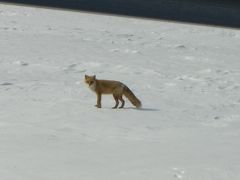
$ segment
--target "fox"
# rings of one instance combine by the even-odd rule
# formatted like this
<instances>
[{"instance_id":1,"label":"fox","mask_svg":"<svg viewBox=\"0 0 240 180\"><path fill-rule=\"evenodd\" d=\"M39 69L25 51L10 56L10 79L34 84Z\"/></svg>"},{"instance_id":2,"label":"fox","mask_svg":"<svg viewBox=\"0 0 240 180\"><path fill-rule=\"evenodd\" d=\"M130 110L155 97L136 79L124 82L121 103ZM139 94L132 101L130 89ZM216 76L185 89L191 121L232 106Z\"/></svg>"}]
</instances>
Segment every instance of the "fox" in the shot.
<instances>
[{"instance_id":1,"label":"fox","mask_svg":"<svg viewBox=\"0 0 240 180\"><path fill-rule=\"evenodd\" d=\"M97 108L101 108L101 100L102 94L112 94L115 101L115 106L111 108L115 109L118 108L119 103L119 101L121 102L121 106L119 108L124 108L125 102L123 98L123 95L127 97L132 104L137 108L141 108L142 104L141 102L127 86L121 82L112 80L100 80L96 78L96 75L91 76L87 75L85 75L85 82L92 91L96 93L97 97L97 104L95 105Z\"/></svg>"}]
</instances>

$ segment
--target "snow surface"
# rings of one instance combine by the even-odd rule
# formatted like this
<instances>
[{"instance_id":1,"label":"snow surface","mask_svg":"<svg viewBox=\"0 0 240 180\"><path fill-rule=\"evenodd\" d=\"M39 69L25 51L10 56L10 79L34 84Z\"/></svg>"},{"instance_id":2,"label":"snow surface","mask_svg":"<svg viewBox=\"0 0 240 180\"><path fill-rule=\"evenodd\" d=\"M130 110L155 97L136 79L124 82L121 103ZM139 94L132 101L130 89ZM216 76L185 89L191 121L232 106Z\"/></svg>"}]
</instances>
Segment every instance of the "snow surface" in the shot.
<instances>
[{"instance_id":1,"label":"snow surface","mask_svg":"<svg viewBox=\"0 0 240 180\"><path fill-rule=\"evenodd\" d=\"M240 30L174 23L113 16L16 6L0 4L0 180L173 180L177 179L190 180L240 180L240 175ZM96 97L83 82L85 74L96 74L98 78L119 80L128 85L142 102L144 107L138 111L127 100L125 109L113 110L114 101L111 96L103 96L102 109L95 108Z\"/></svg>"}]
</instances>

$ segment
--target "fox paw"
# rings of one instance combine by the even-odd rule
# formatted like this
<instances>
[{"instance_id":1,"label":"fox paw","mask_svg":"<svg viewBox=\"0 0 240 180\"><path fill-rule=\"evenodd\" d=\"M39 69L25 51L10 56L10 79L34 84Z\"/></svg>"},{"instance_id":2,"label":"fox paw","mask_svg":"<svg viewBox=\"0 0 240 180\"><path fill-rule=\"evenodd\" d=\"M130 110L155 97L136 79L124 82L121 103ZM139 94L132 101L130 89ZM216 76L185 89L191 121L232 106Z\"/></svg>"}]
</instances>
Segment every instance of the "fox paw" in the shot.
<instances>
[{"instance_id":1,"label":"fox paw","mask_svg":"<svg viewBox=\"0 0 240 180\"><path fill-rule=\"evenodd\" d=\"M94 105L96 106L94 107L101 108L101 105Z\"/></svg>"}]
</instances>

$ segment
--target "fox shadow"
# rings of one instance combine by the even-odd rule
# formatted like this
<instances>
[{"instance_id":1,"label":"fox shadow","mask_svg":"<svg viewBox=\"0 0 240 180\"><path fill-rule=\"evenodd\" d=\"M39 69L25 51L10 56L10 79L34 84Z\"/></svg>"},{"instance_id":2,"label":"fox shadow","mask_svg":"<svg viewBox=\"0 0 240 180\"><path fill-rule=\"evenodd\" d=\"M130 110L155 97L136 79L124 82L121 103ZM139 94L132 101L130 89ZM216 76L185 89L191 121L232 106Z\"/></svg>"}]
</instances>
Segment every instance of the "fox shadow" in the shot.
<instances>
[{"instance_id":1,"label":"fox shadow","mask_svg":"<svg viewBox=\"0 0 240 180\"><path fill-rule=\"evenodd\" d=\"M122 109L129 109L141 111L160 111L160 109L152 108L139 108L131 107L127 107Z\"/></svg>"}]
</instances>

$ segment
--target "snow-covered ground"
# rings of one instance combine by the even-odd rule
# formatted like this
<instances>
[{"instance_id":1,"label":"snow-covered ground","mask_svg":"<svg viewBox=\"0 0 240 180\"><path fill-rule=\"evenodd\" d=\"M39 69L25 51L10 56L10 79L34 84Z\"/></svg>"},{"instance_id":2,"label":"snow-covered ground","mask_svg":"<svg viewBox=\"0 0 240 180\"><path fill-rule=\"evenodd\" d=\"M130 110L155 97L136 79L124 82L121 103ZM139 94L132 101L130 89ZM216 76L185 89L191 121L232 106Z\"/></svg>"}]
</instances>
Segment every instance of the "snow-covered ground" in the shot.
<instances>
[{"instance_id":1,"label":"snow-covered ground","mask_svg":"<svg viewBox=\"0 0 240 180\"><path fill-rule=\"evenodd\" d=\"M240 180L240 31L229 29L120 17L17 6L0 4L0 180L172 180L176 179L191 180ZM95 94L88 89L84 82L84 74L96 74L98 78L119 80L128 85L142 102L144 107L138 111L126 99L126 109L113 110L114 101L111 96L103 96L102 109L94 108L96 99Z\"/></svg>"}]
</instances>

